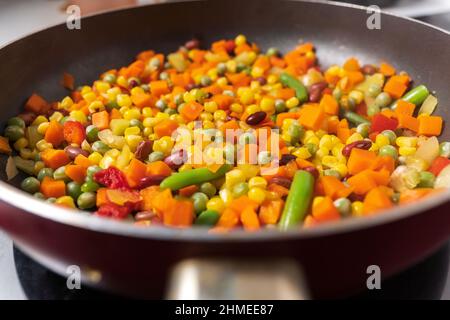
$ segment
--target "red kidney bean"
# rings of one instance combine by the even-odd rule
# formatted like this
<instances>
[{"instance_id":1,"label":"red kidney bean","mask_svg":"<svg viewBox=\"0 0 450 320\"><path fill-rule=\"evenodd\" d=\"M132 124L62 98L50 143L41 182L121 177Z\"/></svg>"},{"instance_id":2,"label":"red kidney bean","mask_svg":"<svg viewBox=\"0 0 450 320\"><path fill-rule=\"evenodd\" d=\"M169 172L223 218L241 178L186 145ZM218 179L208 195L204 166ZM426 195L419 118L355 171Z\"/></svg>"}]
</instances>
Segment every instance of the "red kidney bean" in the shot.
<instances>
[{"instance_id":1,"label":"red kidney bean","mask_svg":"<svg viewBox=\"0 0 450 320\"><path fill-rule=\"evenodd\" d=\"M136 149L135 154L136 159L143 161L147 160L148 157L152 150L152 142L148 140L147 140L139 143Z\"/></svg>"},{"instance_id":2,"label":"red kidney bean","mask_svg":"<svg viewBox=\"0 0 450 320\"><path fill-rule=\"evenodd\" d=\"M319 82L314 84L309 88L308 93L309 91L309 98L310 102L318 102L320 101L323 90L327 88L328 86L329 85L325 82Z\"/></svg>"},{"instance_id":3,"label":"red kidney bean","mask_svg":"<svg viewBox=\"0 0 450 320\"><path fill-rule=\"evenodd\" d=\"M87 151L81 149L81 148L73 146L67 146L64 150L68 157L72 160L73 160L80 154L88 158L89 154Z\"/></svg>"},{"instance_id":4,"label":"red kidney bean","mask_svg":"<svg viewBox=\"0 0 450 320\"><path fill-rule=\"evenodd\" d=\"M158 185L167 177L163 175L151 175L153 176L148 176L141 179L137 187L139 189L143 189L151 186Z\"/></svg>"},{"instance_id":5,"label":"red kidney bean","mask_svg":"<svg viewBox=\"0 0 450 320\"><path fill-rule=\"evenodd\" d=\"M314 178L317 179L319 178L319 173L316 167L310 166L308 167L306 167L301 170L303 170L308 172L312 175L313 175Z\"/></svg>"},{"instance_id":6,"label":"red kidney bean","mask_svg":"<svg viewBox=\"0 0 450 320\"><path fill-rule=\"evenodd\" d=\"M291 185L292 181L291 179L284 177L275 177L271 179L270 178L270 183L276 184L286 188L289 189Z\"/></svg>"},{"instance_id":7,"label":"red kidney bean","mask_svg":"<svg viewBox=\"0 0 450 320\"><path fill-rule=\"evenodd\" d=\"M27 111L24 112L18 115L25 123L28 126L32 123L37 116L35 113Z\"/></svg>"},{"instance_id":8,"label":"red kidney bean","mask_svg":"<svg viewBox=\"0 0 450 320\"><path fill-rule=\"evenodd\" d=\"M150 220L150 221L156 217L158 217L156 213L152 211L141 211L143 212L138 212L134 217L136 221L139 221Z\"/></svg>"},{"instance_id":9,"label":"red kidney bean","mask_svg":"<svg viewBox=\"0 0 450 320\"><path fill-rule=\"evenodd\" d=\"M256 125L262 122L266 117L266 112L262 111L257 111L259 112L256 112L247 117L246 122L249 125Z\"/></svg>"},{"instance_id":10,"label":"red kidney bean","mask_svg":"<svg viewBox=\"0 0 450 320\"><path fill-rule=\"evenodd\" d=\"M342 153L344 156L349 157L353 148L355 148L367 150L371 148L372 144L373 143L369 140L359 140L361 141L356 141L352 143L348 144L343 148Z\"/></svg>"},{"instance_id":11,"label":"red kidney bean","mask_svg":"<svg viewBox=\"0 0 450 320\"><path fill-rule=\"evenodd\" d=\"M185 163L187 159L187 155L185 151L183 150L179 150L165 158L164 162L173 170L177 170L180 167Z\"/></svg>"},{"instance_id":12,"label":"red kidney bean","mask_svg":"<svg viewBox=\"0 0 450 320\"><path fill-rule=\"evenodd\" d=\"M184 46L186 47L186 49L190 50L199 48L200 44L200 42L199 40L194 38L195 39L192 39L186 42Z\"/></svg>"},{"instance_id":13,"label":"red kidney bean","mask_svg":"<svg viewBox=\"0 0 450 320\"><path fill-rule=\"evenodd\" d=\"M257 77L259 78L254 79L260 83L260 85L265 85L267 82L266 78L262 77Z\"/></svg>"},{"instance_id":14,"label":"red kidney bean","mask_svg":"<svg viewBox=\"0 0 450 320\"><path fill-rule=\"evenodd\" d=\"M375 66L371 65L364 65L361 69L361 72L362 70L363 74L368 75L372 75L376 73L377 72L377 68Z\"/></svg>"},{"instance_id":15,"label":"red kidney bean","mask_svg":"<svg viewBox=\"0 0 450 320\"><path fill-rule=\"evenodd\" d=\"M295 160L296 158L296 156L289 154L284 154L279 161L279 165L282 166L288 164L290 162Z\"/></svg>"}]
</instances>

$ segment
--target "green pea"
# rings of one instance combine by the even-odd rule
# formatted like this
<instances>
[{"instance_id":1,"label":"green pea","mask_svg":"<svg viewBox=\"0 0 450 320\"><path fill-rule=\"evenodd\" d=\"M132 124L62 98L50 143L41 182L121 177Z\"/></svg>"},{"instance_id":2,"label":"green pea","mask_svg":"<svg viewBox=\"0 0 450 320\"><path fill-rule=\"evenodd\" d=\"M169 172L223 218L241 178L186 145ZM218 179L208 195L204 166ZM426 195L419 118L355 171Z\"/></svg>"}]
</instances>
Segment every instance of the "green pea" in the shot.
<instances>
[{"instance_id":1,"label":"green pea","mask_svg":"<svg viewBox=\"0 0 450 320\"><path fill-rule=\"evenodd\" d=\"M130 122L130 127L139 127L142 131L144 128L144 127L141 121L137 119L131 119Z\"/></svg>"},{"instance_id":2,"label":"green pea","mask_svg":"<svg viewBox=\"0 0 450 320\"><path fill-rule=\"evenodd\" d=\"M14 118L10 118L7 123L8 126L17 126L24 129L26 126L24 120L19 117L12 117Z\"/></svg>"},{"instance_id":3,"label":"green pea","mask_svg":"<svg viewBox=\"0 0 450 320\"><path fill-rule=\"evenodd\" d=\"M267 50L266 55L269 56L275 56L279 55L280 52L279 49L278 49L274 47L271 47Z\"/></svg>"},{"instance_id":4,"label":"green pea","mask_svg":"<svg viewBox=\"0 0 450 320\"><path fill-rule=\"evenodd\" d=\"M45 198L45 197L41 192L37 192L33 194L33 198L34 197L38 199L44 200Z\"/></svg>"},{"instance_id":5,"label":"green pea","mask_svg":"<svg viewBox=\"0 0 450 320\"><path fill-rule=\"evenodd\" d=\"M341 175L340 174L337 170L333 169L327 169L323 171L323 175L326 176L333 176L339 179L341 179Z\"/></svg>"},{"instance_id":6,"label":"green pea","mask_svg":"<svg viewBox=\"0 0 450 320\"><path fill-rule=\"evenodd\" d=\"M200 191L205 194L210 198L214 196L216 194L217 190L215 186L211 183L210 182L206 182L200 185Z\"/></svg>"},{"instance_id":7,"label":"green pea","mask_svg":"<svg viewBox=\"0 0 450 320\"><path fill-rule=\"evenodd\" d=\"M390 144L394 144L396 140L397 136L394 131L390 130L385 130L380 133L385 136L389 139Z\"/></svg>"},{"instance_id":8,"label":"green pea","mask_svg":"<svg viewBox=\"0 0 450 320\"><path fill-rule=\"evenodd\" d=\"M106 83L112 84L116 83L117 79L117 77L115 75L111 74L107 74L103 77L103 81L108 82Z\"/></svg>"},{"instance_id":9,"label":"green pea","mask_svg":"<svg viewBox=\"0 0 450 320\"><path fill-rule=\"evenodd\" d=\"M183 95L181 94L177 94L174 98L174 102L177 106L183 103L184 101Z\"/></svg>"},{"instance_id":10,"label":"green pea","mask_svg":"<svg viewBox=\"0 0 450 320\"><path fill-rule=\"evenodd\" d=\"M356 132L360 134L365 138L367 138L369 134L370 128L370 124L366 123L360 123L356 128Z\"/></svg>"},{"instance_id":11,"label":"green pea","mask_svg":"<svg viewBox=\"0 0 450 320\"><path fill-rule=\"evenodd\" d=\"M166 108L164 111L164 113L171 115L176 114L177 112L177 110L170 108Z\"/></svg>"},{"instance_id":12,"label":"green pea","mask_svg":"<svg viewBox=\"0 0 450 320\"><path fill-rule=\"evenodd\" d=\"M99 132L98 128L93 125L90 125L86 127L86 135L87 141L91 143L98 140L98 132Z\"/></svg>"},{"instance_id":13,"label":"green pea","mask_svg":"<svg viewBox=\"0 0 450 320\"><path fill-rule=\"evenodd\" d=\"M212 81L210 77L206 75L205 75L201 77L200 82L201 85L206 87L207 86L211 85Z\"/></svg>"},{"instance_id":14,"label":"green pea","mask_svg":"<svg viewBox=\"0 0 450 320\"><path fill-rule=\"evenodd\" d=\"M332 94L334 98L338 101L340 101L343 95L343 94L342 90L338 87L337 87L333 90Z\"/></svg>"},{"instance_id":15,"label":"green pea","mask_svg":"<svg viewBox=\"0 0 450 320\"><path fill-rule=\"evenodd\" d=\"M245 70L247 66L244 63L240 62L238 64L237 62L236 68L236 72L239 73Z\"/></svg>"},{"instance_id":16,"label":"green pea","mask_svg":"<svg viewBox=\"0 0 450 320\"><path fill-rule=\"evenodd\" d=\"M158 151L151 152L148 158L148 161L151 162L162 161L164 158L164 154L162 152Z\"/></svg>"},{"instance_id":17,"label":"green pea","mask_svg":"<svg viewBox=\"0 0 450 320\"><path fill-rule=\"evenodd\" d=\"M222 62L218 64L217 65L217 72L219 76L221 76L225 74L227 70L226 64Z\"/></svg>"},{"instance_id":18,"label":"green pea","mask_svg":"<svg viewBox=\"0 0 450 320\"><path fill-rule=\"evenodd\" d=\"M92 179L95 173L96 173L102 170L102 168L96 165L92 165L87 168L86 175L87 178L91 178Z\"/></svg>"},{"instance_id":19,"label":"green pea","mask_svg":"<svg viewBox=\"0 0 450 320\"><path fill-rule=\"evenodd\" d=\"M339 105L342 109L347 110L354 110L356 106L356 102L353 98L346 96L342 96L340 100L339 101Z\"/></svg>"},{"instance_id":20,"label":"green pea","mask_svg":"<svg viewBox=\"0 0 450 320\"><path fill-rule=\"evenodd\" d=\"M233 91L229 90L224 90L223 93L225 95L227 95L231 97L235 97L235 95Z\"/></svg>"},{"instance_id":21,"label":"green pea","mask_svg":"<svg viewBox=\"0 0 450 320\"><path fill-rule=\"evenodd\" d=\"M395 192L395 193L392 194L391 199L393 203L398 204L400 200L400 193Z\"/></svg>"},{"instance_id":22,"label":"green pea","mask_svg":"<svg viewBox=\"0 0 450 320\"><path fill-rule=\"evenodd\" d=\"M46 202L51 203L55 203L56 202L56 198L52 197L49 198L48 199L47 197Z\"/></svg>"},{"instance_id":23,"label":"green pea","mask_svg":"<svg viewBox=\"0 0 450 320\"><path fill-rule=\"evenodd\" d=\"M159 109L162 110L163 110L167 108L168 106L166 102L164 100L160 99L156 102L155 106Z\"/></svg>"},{"instance_id":24,"label":"green pea","mask_svg":"<svg viewBox=\"0 0 450 320\"><path fill-rule=\"evenodd\" d=\"M375 103L378 107L383 108L388 107L392 101L392 100L389 94L385 92L381 92L377 97L376 96Z\"/></svg>"},{"instance_id":25,"label":"green pea","mask_svg":"<svg viewBox=\"0 0 450 320\"><path fill-rule=\"evenodd\" d=\"M345 198L339 198L334 201L334 204L337 209L342 216L345 217L346 217L350 216L351 212L351 203L349 199Z\"/></svg>"},{"instance_id":26,"label":"green pea","mask_svg":"<svg viewBox=\"0 0 450 320\"><path fill-rule=\"evenodd\" d=\"M434 187L434 183L436 178L433 173L432 173L428 171L423 171L419 173L420 175L420 181L418 185L418 187L423 188L432 188Z\"/></svg>"},{"instance_id":27,"label":"green pea","mask_svg":"<svg viewBox=\"0 0 450 320\"><path fill-rule=\"evenodd\" d=\"M232 194L234 198L238 198L242 196L247 194L249 190L248 184L246 182L242 182L233 186L232 190Z\"/></svg>"},{"instance_id":28,"label":"green pea","mask_svg":"<svg viewBox=\"0 0 450 320\"><path fill-rule=\"evenodd\" d=\"M380 85L378 84L371 84L369 87L367 92L369 96L370 96L374 98L376 97L380 94L382 89Z\"/></svg>"},{"instance_id":29,"label":"green pea","mask_svg":"<svg viewBox=\"0 0 450 320\"><path fill-rule=\"evenodd\" d=\"M73 182L69 182L66 186L67 194L75 200L79 197L81 193L82 193L80 184L72 181Z\"/></svg>"},{"instance_id":30,"label":"green pea","mask_svg":"<svg viewBox=\"0 0 450 320\"><path fill-rule=\"evenodd\" d=\"M53 178L56 180L59 180L70 181L70 178L66 175L65 171L65 167L63 166L55 170L53 174Z\"/></svg>"},{"instance_id":31,"label":"green pea","mask_svg":"<svg viewBox=\"0 0 450 320\"><path fill-rule=\"evenodd\" d=\"M4 134L9 140L14 142L18 140L23 137L25 133L23 128L15 125L10 125L12 126L7 126L5 130L4 129Z\"/></svg>"},{"instance_id":32,"label":"green pea","mask_svg":"<svg viewBox=\"0 0 450 320\"><path fill-rule=\"evenodd\" d=\"M50 168L42 168L38 173L37 177L39 181L42 181L46 176L52 178L53 178L54 170Z\"/></svg>"},{"instance_id":33,"label":"green pea","mask_svg":"<svg viewBox=\"0 0 450 320\"><path fill-rule=\"evenodd\" d=\"M110 147L103 142L101 141L95 141L92 145L91 147L93 151L98 152L102 154L106 153L109 149L110 151Z\"/></svg>"},{"instance_id":34,"label":"green pea","mask_svg":"<svg viewBox=\"0 0 450 320\"><path fill-rule=\"evenodd\" d=\"M191 197L192 201L193 199L194 210L196 213L197 214L201 213L202 211L206 210L206 205L208 200L209 200L208 196L204 193L200 192L195 192Z\"/></svg>"},{"instance_id":35,"label":"green pea","mask_svg":"<svg viewBox=\"0 0 450 320\"><path fill-rule=\"evenodd\" d=\"M270 152L266 151L260 151L258 155L258 162L260 165L264 165L269 164L272 160L272 156Z\"/></svg>"},{"instance_id":36,"label":"green pea","mask_svg":"<svg viewBox=\"0 0 450 320\"><path fill-rule=\"evenodd\" d=\"M291 137L291 142L292 144L296 143L301 139L304 134L304 130L302 126L294 124L288 127L288 133Z\"/></svg>"},{"instance_id":37,"label":"green pea","mask_svg":"<svg viewBox=\"0 0 450 320\"><path fill-rule=\"evenodd\" d=\"M93 192L97 191L100 187L96 182L92 181L88 181L84 183L83 183L81 187L81 191L84 193L89 192Z\"/></svg>"},{"instance_id":38,"label":"green pea","mask_svg":"<svg viewBox=\"0 0 450 320\"><path fill-rule=\"evenodd\" d=\"M107 102L105 106L108 111L111 111L113 109L119 109L120 107L117 102L117 101L114 100L112 101Z\"/></svg>"},{"instance_id":39,"label":"green pea","mask_svg":"<svg viewBox=\"0 0 450 320\"><path fill-rule=\"evenodd\" d=\"M149 92L150 90L150 86L147 84L141 84L141 86L140 86L144 91L145 92Z\"/></svg>"},{"instance_id":40,"label":"green pea","mask_svg":"<svg viewBox=\"0 0 450 320\"><path fill-rule=\"evenodd\" d=\"M166 72L161 72L159 78L161 80L169 80L169 74Z\"/></svg>"},{"instance_id":41,"label":"green pea","mask_svg":"<svg viewBox=\"0 0 450 320\"><path fill-rule=\"evenodd\" d=\"M194 224L196 225L205 226L214 226L218 221L220 217L219 213L217 211L211 210L207 210L202 212L201 212L197 218L196 219Z\"/></svg>"},{"instance_id":42,"label":"green pea","mask_svg":"<svg viewBox=\"0 0 450 320\"><path fill-rule=\"evenodd\" d=\"M69 120L69 117L68 116L64 116L64 118L63 116L59 122L60 124L65 125L63 124Z\"/></svg>"},{"instance_id":43,"label":"green pea","mask_svg":"<svg viewBox=\"0 0 450 320\"><path fill-rule=\"evenodd\" d=\"M316 144L310 143L308 143L304 145L308 150L308 151L311 155L315 155L319 148Z\"/></svg>"},{"instance_id":44,"label":"green pea","mask_svg":"<svg viewBox=\"0 0 450 320\"><path fill-rule=\"evenodd\" d=\"M285 101L281 99L277 99L275 102L275 107L276 113L281 113L285 111L286 111L287 107Z\"/></svg>"},{"instance_id":45,"label":"green pea","mask_svg":"<svg viewBox=\"0 0 450 320\"><path fill-rule=\"evenodd\" d=\"M92 192L84 192L79 196L77 200L77 204L80 209L88 209L93 208L96 204L96 194Z\"/></svg>"},{"instance_id":46,"label":"green pea","mask_svg":"<svg viewBox=\"0 0 450 320\"><path fill-rule=\"evenodd\" d=\"M385 145L379 149L379 155L382 156L389 156L395 159L398 159L398 152L396 148L394 146L390 145Z\"/></svg>"},{"instance_id":47,"label":"green pea","mask_svg":"<svg viewBox=\"0 0 450 320\"><path fill-rule=\"evenodd\" d=\"M26 178L22 181L21 186L22 190L23 190L31 194L33 194L39 191L40 189L40 181L34 177L30 177Z\"/></svg>"},{"instance_id":48,"label":"green pea","mask_svg":"<svg viewBox=\"0 0 450 320\"><path fill-rule=\"evenodd\" d=\"M450 142L443 142L440 144L439 153L440 151L440 156L448 158L450 157Z\"/></svg>"},{"instance_id":49,"label":"green pea","mask_svg":"<svg viewBox=\"0 0 450 320\"><path fill-rule=\"evenodd\" d=\"M367 115L369 116L373 116L379 113L380 113L381 109L380 108L377 104L372 104L367 107Z\"/></svg>"}]
</instances>

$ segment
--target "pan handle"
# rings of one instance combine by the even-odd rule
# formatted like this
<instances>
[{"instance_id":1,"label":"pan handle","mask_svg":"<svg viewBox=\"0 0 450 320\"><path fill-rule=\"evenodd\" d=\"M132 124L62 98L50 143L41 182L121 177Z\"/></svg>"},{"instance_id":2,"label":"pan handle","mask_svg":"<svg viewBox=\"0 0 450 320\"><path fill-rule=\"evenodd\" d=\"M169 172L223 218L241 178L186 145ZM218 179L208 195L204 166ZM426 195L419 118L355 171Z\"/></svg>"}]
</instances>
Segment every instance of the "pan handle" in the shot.
<instances>
[{"instance_id":1,"label":"pan handle","mask_svg":"<svg viewBox=\"0 0 450 320\"><path fill-rule=\"evenodd\" d=\"M310 298L303 273L297 263L290 259L272 260L231 260L215 258L200 258L183 260L174 267L170 277L166 298L173 300L305 300Z\"/></svg>"}]
</instances>

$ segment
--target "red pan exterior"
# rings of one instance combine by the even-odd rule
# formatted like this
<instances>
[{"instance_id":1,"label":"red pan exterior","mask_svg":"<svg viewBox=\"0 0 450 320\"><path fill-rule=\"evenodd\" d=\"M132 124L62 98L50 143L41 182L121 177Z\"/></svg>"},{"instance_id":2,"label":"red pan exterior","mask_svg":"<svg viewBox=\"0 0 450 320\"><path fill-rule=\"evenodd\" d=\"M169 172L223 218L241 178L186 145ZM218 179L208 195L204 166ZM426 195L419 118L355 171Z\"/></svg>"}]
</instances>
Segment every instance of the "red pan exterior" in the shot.
<instances>
[{"instance_id":1,"label":"red pan exterior","mask_svg":"<svg viewBox=\"0 0 450 320\"><path fill-rule=\"evenodd\" d=\"M199 36L207 42L222 37L232 37L243 32L251 39L267 47L274 45L284 50L293 46L299 38L317 43L319 57L323 64L340 63L349 56L357 56L367 63L384 59L409 72L414 78L436 90L441 101L449 101L448 86L450 75L446 70L450 50L448 34L412 21L384 15L381 30L368 30L365 25L367 15L364 10L321 3L282 1L228 1L224 0L152 6L114 12L82 20L82 31L69 31L63 26L55 27L31 36L0 50L0 106L1 120L17 114L27 96L36 90L50 100L60 98L66 93L58 86L63 71L71 72L79 83L91 82L104 70L125 64L140 50L155 48L165 51L172 50L193 36ZM0 205L0 226L28 252L53 259L65 265L74 264L99 270L102 274L101 287L124 294L141 297L160 298L163 294L167 273L174 263L188 257L210 256L270 258L279 257L292 257L299 261L305 271L313 296L317 298L334 298L349 295L365 287L367 265L379 264L384 278L399 271L435 250L447 240L450 233L449 202L429 211L386 224L323 236L281 238L269 241L251 240L234 241L172 240L141 238L97 232L56 222L21 210L2 201ZM440 113L448 119L448 110L440 109Z\"/></svg>"}]
</instances>

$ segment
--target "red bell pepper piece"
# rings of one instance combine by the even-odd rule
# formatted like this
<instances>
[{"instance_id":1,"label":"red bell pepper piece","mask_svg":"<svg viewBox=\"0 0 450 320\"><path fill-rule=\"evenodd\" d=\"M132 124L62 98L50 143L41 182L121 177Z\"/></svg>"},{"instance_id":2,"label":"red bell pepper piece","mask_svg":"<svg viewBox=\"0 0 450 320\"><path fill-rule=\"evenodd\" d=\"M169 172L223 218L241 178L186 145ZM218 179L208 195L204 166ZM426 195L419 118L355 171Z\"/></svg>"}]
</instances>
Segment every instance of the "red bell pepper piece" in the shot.
<instances>
[{"instance_id":1,"label":"red bell pepper piece","mask_svg":"<svg viewBox=\"0 0 450 320\"><path fill-rule=\"evenodd\" d=\"M389 118L381 114L377 114L372 117L371 130L371 132L381 132L385 130L396 130L398 126L398 120L394 118Z\"/></svg>"},{"instance_id":2,"label":"red bell pepper piece","mask_svg":"<svg viewBox=\"0 0 450 320\"><path fill-rule=\"evenodd\" d=\"M444 157L437 157L433 162L430 167L428 171L432 173L436 176L438 176L441 171L448 165L450 165L450 161L448 158Z\"/></svg>"}]
</instances>

